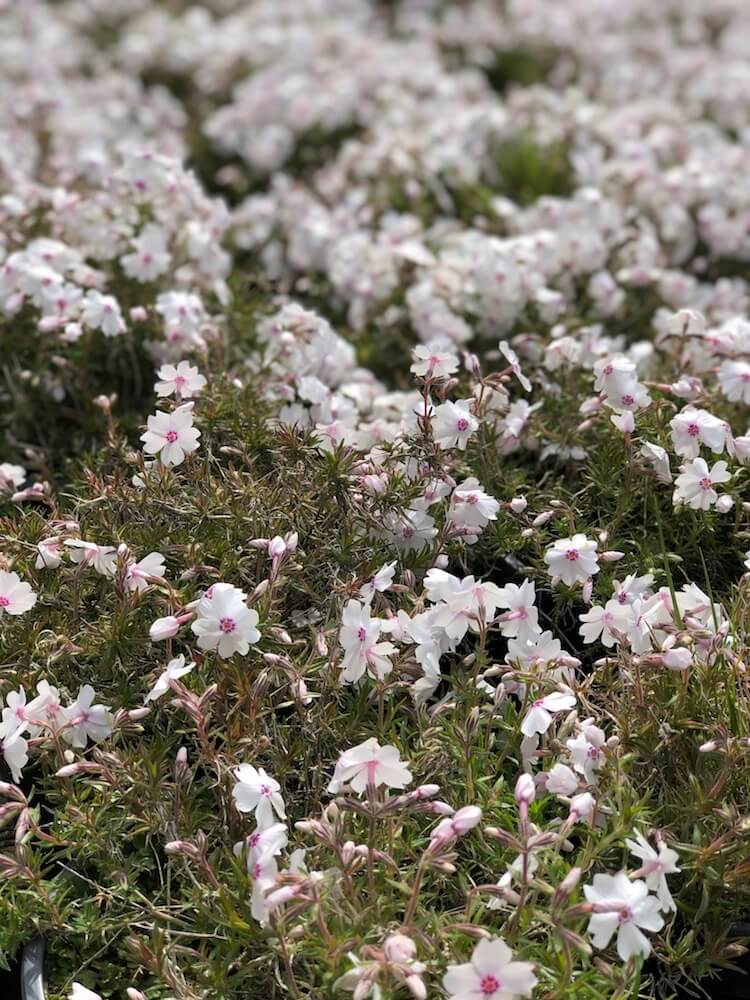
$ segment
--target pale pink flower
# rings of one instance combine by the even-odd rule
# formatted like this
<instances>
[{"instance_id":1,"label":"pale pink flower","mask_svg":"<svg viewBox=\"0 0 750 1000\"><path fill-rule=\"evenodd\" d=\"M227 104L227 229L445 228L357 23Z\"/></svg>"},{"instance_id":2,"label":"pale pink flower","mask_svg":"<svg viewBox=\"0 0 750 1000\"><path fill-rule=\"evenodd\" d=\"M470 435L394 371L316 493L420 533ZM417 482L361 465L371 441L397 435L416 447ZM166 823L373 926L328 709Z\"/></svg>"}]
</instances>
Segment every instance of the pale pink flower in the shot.
<instances>
[{"instance_id":1,"label":"pale pink flower","mask_svg":"<svg viewBox=\"0 0 750 1000\"><path fill-rule=\"evenodd\" d=\"M151 552L138 562L128 566L125 578L125 585L129 591L142 591L146 589L151 578L163 578L165 570L164 561L164 556L157 552Z\"/></svg>"},{"instance_id":2,"label":"pale pink flower","mask_svg":"<svg viewBox=\"0 0 750 1000\"><path fill-rule=\"evenodd\" d=\"M242 764L233 772L237 782L233 788L232 793L236 807L241 812L254 812L257 825L262 830L271 827L274 823L274 812L281 820L286 818L284 802L280 792L281 787L278 782L267 774L263 768L256 768L249 764Z\"/></svg>"},{"instance_id":3,"label":"pale pink flower","mask_svg":"<svg viewBox=\"0 0 750 1000\"><path fill-rule=\"evenodd\" d=\"M158 380L153 387L158 397L167 397L174 394L178 399L189 399L199 394L206 385L206 378L199 372L198 368L183 360L176 365L170 364L164 364L157 372Z\"/></svg>"},{"instance_id":4,"label":"pale pink flower","mask_svg":"<svg viewBox=\"0 0 750 1000\"><path fill-rule=\"evenodd\" d=\"M383 624L382 620L371 617L369 604L349 600L343 610L339 641L344 651L341 678L342 682L353 683L362 678L367 671L375 678L382 679L392 671L392 663L388 657L398 651L391 642L377 642Z\"/></svg>"},{"instance_id":5,"label":"pale pink flower","mask_svg":"<svg viewBox=\"0 0 750 1000\"><path fill-rule=\"evenodd\" d=\"M584 582L599 571L597 551L597 542L589 539L583 534L578 533L571 537L556 540L544 555L544 560L548 566L550 575L553 580L562 580L566 585L571 586L578 582Z\"/></svg>"},{"instance_id":6,"label":"pale pink flower","mask_svg":"<svg viewBox=\"0 0 750 1000\"><path fill-rule=\"evenodd\" d=\"M35 564L37 569L54 569L60 566L62 561L62 540L57 537L48 538L40 540L37 545L37 556Z\"/></svg>"},{"instance_id":7,"label":"pale pink flower","mask_svg":"<svg viewBox=\"0 0 750 1000\"><path fill-rule=\"evenodd\" d=\"M85 748L88 738L97 743L111 735L113 719L109 708L101 704L93 704L95 693L94 689L88 684L80 688L76 701L64 710L66 725L62 733L64 740L79 749Z\"/></svg>"},{"instance_id":8,"label":"pale pink flower","mask_svg":"<svg viewBox=\"0 0 750 1000\"><path fill-rule=\"evenodd\" d=\"M644 877L649 890L655 891L662 911L667 913L677 910L666 880L666 875L678 873L682 870L676 865L679 857L676 851L668 847L663 843L658 843L658 850L654 849L639 831L635 831L635 841L627 838L625 842L631 853L643 862L639 874Z\"/></svg>"},{"instance_id":9,"label":"pale pink flower","mask_svg":"<svg viewBox=\"0 0 750 1000\"><path fill-rule=\"evenodd\" d=\"M171 681L176 680L190 673L196 665L192 662L186 663L184 655L180 655L170 660L166 667L157 680L145 698L146 703L158 699L170 689Z\"/></svg>"},{"instance_id":10,"label":"pale pink flower","mask_svg":"<svg viewBox=\"0 0 750 1000\"><path fill-rule=\"evenodd\" d=\"M412 354L414 361L409 370L419 377L439 379L447 378L459 368L459 362L455 355L449 352L432 348L424 345L418 345L413 349Z\"/></svg>"},{"instance_id":11,"label":"pale pink flower","mask_svg":"<svg viewBox=\"0 0 750 1000\"><path fill-rule=\"evenodd\" d=\"M479 420L471 413L470 406L471 400L446 401L435 408L432 420L434 442L442 448L446 449L455 447L461 450L465 449L469 439L477 430L479 426Z\"/></svg>"},{"instance_id":12,"label":"pale pink flower","mask_svg":"<svg viewBox=\"0 0 750 1000\"><path fill-rule=\"evenodd\" d=\"M377 787L384 785L390 788L403 788L412 781L412 775L408 768L401 760L397 748L389 745L381 747L376 738L370 738L357 746L342 753L335 767L334 775L328 786L328 791L336 794L346 787L359 794L365 793L369 784Z\"/></svg>"},{"instance_id":13,"label":"pale pink flower","mask_svg":"<svg viewBox=\"0 0 750 1000\"><path fill-rule=\"evenodd\" d=\"M175 466L182 463L186 455L197 450L200 431L193 427L193 402L187 402L170 412L160 411L148 418L147 429L141 436L146 454L159 455L161 463L168 466Z\"/></svg>"},{"instance_id":14,"label":"pale pink flower","mask_svg":"<svg viewBox=\"0 0 750 1000\"><path fill-rule=\"evenodd\" d=\"M114 576L116 569L117 553L114 546L105 546L79 539L67 539L64 544L69 550L71 561L81 566L92 567L100 574L109 577Z\"/></svg>"},{"instance_id":15,"label":"pale pink flower","mask_svg":"<svg viewBox=\"0 0 750 1000\"><path fill-rule=\"evenodd\" d=\"M567 693L561 692L555 692L533 701L521 724L521 732L529 737L535 733L545 733L552 723L554 714L570 710L576 705L576 698L569 690Z\"/></svg>"},{"instance_id":16,"label":"pale pink flower","mask_svg":"<svg viewBox=\"0 0 750 1000\"><path fill-rule=\"evenodd\" d=\"M23 614L30 610L36 603L37 597L30 584L21 580L17 573L0 570L0 619L4 613L14 616Z\"/></svg>"},{"instance_id":17,"label":"pale pink flower","mask_svg":"<svg viewBox=\"0 0 750 1000\"><path fill-rule=\"evenodd\" d=\"M216 583L203 595L196 608L196 617L191 626L192 631L198 636L198 647L204 650L216 650L224 660L238 652L243 655L247 654L250 644L256 644L262 636L257 628L259 617L256 611L247 607L244 593L229 583Z\"/></svg>"},{"instance_id":18,"label":"pale pink flower","mask_svg":"<svg viewBox=\"0 0 750 1000\"><path fill-rule=\"evenodd\" d=\"M468 963L449 966L441 984L451 1000L515 1000L520 997L530 997L537 980L532 963L514 961L512 952L502 939L498 938L481 939L476 946Z\"/></svg>"},{"instance_id":19,"label":"pale pink flower","mask_svg":"<svg viewBox=\"0 0 750 1000\"><path fill-rule=\"evenodd\" d=\"M680 475L676 478L673 499L675 505L683 502L692 509L707 510L718 501L719 495L714 488L714 484L721 484L727 482L732 478L725 461L715 462L710 471L704 459L696 458L681 467Z\"/></svg>"},{"instance_id":20,"label":"pale pink flower","mask_svg":"<svg viewBox=\"0 0 750 1000\"><path fill-rule=\"evenodd\" d=\"M613 934L617 933L617 952L624 962L634 956L647 957L652 949L650 943L640 928L651 931L660 931L665 922L659 913L659 902L657 898L649 895L647 883L641 880L631 881L624 871L614 875L600 873L594 876L593 883L584 887L584 893L588 902L593 904L595 911L589 921L588 930L595 948L602 949L607 947Z\"/></svg>"}]
</instances>

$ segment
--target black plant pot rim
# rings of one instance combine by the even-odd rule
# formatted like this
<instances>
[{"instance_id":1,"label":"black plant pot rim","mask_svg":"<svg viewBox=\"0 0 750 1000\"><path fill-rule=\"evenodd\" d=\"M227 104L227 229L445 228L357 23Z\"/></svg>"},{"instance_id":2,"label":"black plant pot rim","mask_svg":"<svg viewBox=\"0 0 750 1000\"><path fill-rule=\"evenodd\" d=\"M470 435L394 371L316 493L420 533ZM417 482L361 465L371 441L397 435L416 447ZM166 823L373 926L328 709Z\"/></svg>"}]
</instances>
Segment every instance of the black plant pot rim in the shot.
<instances>
[{"instance_id":1,"label":"black plant pot rim","mask_svg":"<svg viewBox=\"0 0 750 1000\"><path fill-rule=\"evenodd\" d=\"M23 950L21 968L21 990L23 1000L46 1000L46 995L44 975L44 961L46 946L45 938L39 935L26 944Z\"/></svg>"}]
</instances>

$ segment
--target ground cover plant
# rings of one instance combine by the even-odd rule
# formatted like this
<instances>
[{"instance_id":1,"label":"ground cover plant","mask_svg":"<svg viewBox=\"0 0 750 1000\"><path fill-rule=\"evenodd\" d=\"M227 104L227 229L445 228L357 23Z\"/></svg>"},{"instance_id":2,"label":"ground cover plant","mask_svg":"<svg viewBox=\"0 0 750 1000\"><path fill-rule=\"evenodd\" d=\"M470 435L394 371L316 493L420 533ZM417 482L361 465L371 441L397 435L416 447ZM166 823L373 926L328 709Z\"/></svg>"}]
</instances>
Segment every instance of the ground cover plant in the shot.
<instances>
[{"instance_id":1,"label":"ground cover plant","mask_svg":"<svg viewBox=\"0 0 750 1000\"><path fill-rule=\"evenodd\" d=\"M750 932L750 428L750 151L750 9L739 0L548 4L545 0L208 0L200 4L146 0L0 4L0 403L0 965L15 983L24 946L41 934L51 1000L407 998L581 1000L729 995L726 974L742 968Z\"/></svg>"}]
</instances>

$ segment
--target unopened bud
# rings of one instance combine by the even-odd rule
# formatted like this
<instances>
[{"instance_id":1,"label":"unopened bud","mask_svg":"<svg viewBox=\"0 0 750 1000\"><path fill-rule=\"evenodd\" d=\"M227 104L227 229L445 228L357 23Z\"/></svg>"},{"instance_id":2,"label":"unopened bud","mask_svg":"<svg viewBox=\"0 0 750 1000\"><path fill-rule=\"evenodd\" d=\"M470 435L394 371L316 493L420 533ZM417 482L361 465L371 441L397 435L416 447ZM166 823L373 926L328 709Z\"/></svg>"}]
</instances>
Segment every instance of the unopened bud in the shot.
<instances>
[{"instance_id":1,"label":"unopened bud","mask_svg":"<svg viewBox=\"0 0 750 1000\"><path fill-rule=\"evenodd\" d=\"M386 957L389 961L394 962L404 963L413 959L416 953L416 946L413 940L404 934L394 933L388 936L384 942L383 949Z\"/></svg>"},{"instance_id":2,"label":"unopened bud","mask_svg":"<svg viewBox=\"0 0 750 1000\"><path fill-rule=\"evenodd\" d=\"M536 792L534 779L528 773L522 773L519 777L516 783L514 792L515 800L519 806L523 804L528 805L534 801Z\"/></svg>"},{"instance_id":3,"label":"unopened bud","mask_svg":"<svg viewBox=\"0 0 750 1000\"><path fill-rule=\"evenodd\" d=\"M176 636L180 627L180 623L176 617L172 616L168 616L156 620L151 626L149 630L149 635L152 642L162 641Z\"/></svg>"}]
</instances>

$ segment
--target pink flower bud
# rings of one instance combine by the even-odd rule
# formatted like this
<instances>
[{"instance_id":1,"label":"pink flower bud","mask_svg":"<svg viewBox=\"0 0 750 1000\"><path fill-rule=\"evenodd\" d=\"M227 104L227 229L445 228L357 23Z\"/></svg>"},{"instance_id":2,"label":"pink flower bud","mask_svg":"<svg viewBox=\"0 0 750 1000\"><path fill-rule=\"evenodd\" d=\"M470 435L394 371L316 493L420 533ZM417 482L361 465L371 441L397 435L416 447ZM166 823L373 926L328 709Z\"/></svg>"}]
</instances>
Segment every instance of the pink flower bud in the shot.
<instances>
[{"instance_id":1,"label":"pink flower bud","mask_svg":"<svg viewBox=\"0 0 750 1000\"><path fill-rule=\"evenodd\" d=\"M604 561L609 562L613 562L618 561L624 557L625 553L620 551L614 550L607 550L609 551L602 552L600 558Z\"/></svg>"},{"instance_id":2,"label":"pink flower bud","mask_svg":"<svg viewBox=\"0 0 750 1000\"><path fill-rule=\"evenodd\" d=\"M279 536L275 536L268 544L268 551L269 557L273 560L279 559L286 551L286 542Z\"/></svg>"},{"instance_id":3,"label":"pink flower bud","mask_svg":"<svg viewBox=\"0 0 750 1000\"><path fill-rule=\"evenodd\" d=\"M445 845L454 840L456 835L453 829L451 818L445 816L432 831L430 836L431 846L441 845Z\"/></svg>"},{"instance_id":4,"label":"pink flower bud","mask_svg":"<svg viewBox=\"0 0 750 1000\"><path fill-rule=\"evenodd\" d=\"M570 814L570 819L584 819L589 817L593 811L595 805L595 801L592 795L586 791L573 797L571 801Z\"/></svg>"},{"instance_id":5,"label":"pink flower bud","mask_svg":"<svg viewBox=\"0 0 750 1000\"><path fill-rule=\"evenodd\" d=\"M729 494L723 494L718 497L714 508L721 514L727 513L734 506L734 500Z\"/></svg>"},{"instance_id":6,"label":"pink flower bud","mask_svg":"<svg viewBox=\"0 0 750 1000\"><path fill-rule=\"evenodd\" d=\"M453 817L451 822L455 833L460 836L464 835L473 828L480 822L482 815L482 810L477 806L470 805L462 808L457 811Z\"/></svg>"},{"instance_id":7,"label":"pink flower bud","mask_svg":"<svg viewBox=\"0 0 750 1000\"><path fill-rule=\"evenodd\" d=\"M514 793L515 799L518 805L526 804L527 806L534 801L536 793L535 784L534 780L530 774L522 773L517 780Z\"/></svg>"},{"instance_id":8,"label":"pink flower bud","mask_svg":"<svg viewBox=\"0 0 750 1000\"><path fill-rule=\"evenodd\" d=\"M129 312L130 318L135 322L140 322L145 321L148 317L148 313L145 307L141 306L133 306Z\"/></svg>"},{"instance_id":9,"label":"pink flower bud","mask_svg":"<svg viewBox=\"0 0 750 1000\"><path fill-rule=\"evenodd\" d=\"M265 902L267 907L274 909L284 904L294 898L300 891L300 887L295 885L283 886L270 892L265 898Z\"/></svg>"},{"instance_id":10,"label":"pink flower bud","mask_svg":"<svg viewBox=\"0 0 750 1000\"><path fill-rule=\"evenodd\" d=\"M545 511L538 515L532 522L533 527L540 527L546 524L554 515L554 511Z\"/></svg>"},{"instance_id":11,"label":"pink flower bud","mask_svg":"<svg viewBox=\"0 0 750 1000\"><path fill-rule=\"evenodd\" d=\"M689 668L692 662L692 655L689 649L682 647L676 647L665 651L661 657L663 664L670 669L677 670L683 670Z\"/></svg>"},{"instance_id":12,"label":"pink flower bud","mask_svg":"<svg viewBox=\"0 0 750 1000\"><path fill-rule=\"evenodd\" d=\"M509 504L510 508L514 513L519 514L523 513L527 509L528 503L525 497L514 497Z\"/></svg>"},{"instance_id":13,"label":"pink flower bud","mask_svg":"<svg viewBox=\"0 0 750 1000\"><path fill-rule=\"evenodd\" d=\"M417 1000L426 1000L427 994L426 986L420 976L416 974L410 974L405 979L405 984L416 999Z\"/></svg>"},{"instance_id":14,"label":"pink flower bud","mask_svg":"<svg viewBox=\"0 0 750 1000\"><path fill-rule=\"evenodd\" d=\"M403 963L413 959L416 953L416 946L413 940L409 937L403 934L397 933L392 933L385 940L383 948L387 961Z\"/></svg>"},{"instance_id":15,"label":"pink flower bud","mask_svg":"<svg viewBox=\"0 0 750 1000\"><path fill-rule=\"evenodd\" d=\"M448 803L438 800L439 801L430 802L426 807L428 812L445 816L453 816L455 810Z\"/></svg>"},{"instance_id":16,"label":"pink flower bud","mask_svg":"<svg viewBox=\"0 0 750 1000\"><path fill-rule=\"evenodd\" d=\"M152 642L162 641L176 636L180 628L180 623L175 616L168 616L156 620L151 626L149 630L149 635Z\"/></svg>"}]
</instances>

